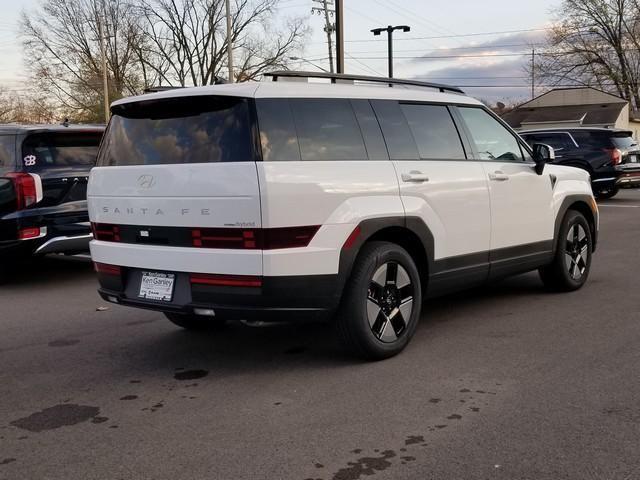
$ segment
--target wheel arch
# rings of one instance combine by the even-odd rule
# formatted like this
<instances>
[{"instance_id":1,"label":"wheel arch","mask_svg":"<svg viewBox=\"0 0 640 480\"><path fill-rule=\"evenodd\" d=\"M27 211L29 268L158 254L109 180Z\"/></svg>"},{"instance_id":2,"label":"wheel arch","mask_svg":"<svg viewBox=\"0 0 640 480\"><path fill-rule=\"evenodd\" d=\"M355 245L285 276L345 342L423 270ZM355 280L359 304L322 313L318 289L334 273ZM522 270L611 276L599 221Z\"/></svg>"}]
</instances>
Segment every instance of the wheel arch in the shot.
<instances>
[{"instance_id":1,"label":"wheel arch","mask_svg":"<svg viewBox=\"0 0 640 480\"><path fill-rule=\"evenodd\" d=\"M433 259L434 249L433 236L430 230L420 217L387 217L385 218L368 219L363 221L356 227L359 231L355 241L350 247L344 246L341 251L339 271L340 291L344 290L345 283L351 275L352 269L363 246L371 241L385 241L399 245L407 251L414 261L420 275L423 292L426 292L430 271L433 272Z\"/></svg>"},{"instance_id":2,"label":"wheel arch","mask_svg":"<svg viewBox=\"0 0 640 480\"><path fill-rule=\"evenodd\" d=\"M592 196L584 195L571 195L566 197L563 201L556 217L554 232L554 249L557 248L559 232L562 224L569 210L577 211L585 217L589 225L592 240L593 252L596 248L598 239L598 213L590 205L596 203Z\"/></svg>"}]
</instances>

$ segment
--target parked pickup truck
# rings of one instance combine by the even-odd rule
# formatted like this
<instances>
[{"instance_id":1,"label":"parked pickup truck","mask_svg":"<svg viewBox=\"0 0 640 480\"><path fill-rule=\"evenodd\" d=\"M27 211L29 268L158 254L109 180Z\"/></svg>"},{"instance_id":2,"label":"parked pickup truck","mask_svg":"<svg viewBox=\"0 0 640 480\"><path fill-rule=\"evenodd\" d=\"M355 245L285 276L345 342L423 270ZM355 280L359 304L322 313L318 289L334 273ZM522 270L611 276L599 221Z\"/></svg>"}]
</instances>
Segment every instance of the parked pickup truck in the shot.
<instances>
[{"instance_id":1,"label":"parked pickup truck","mask_svg":"<svg viewBox=\"0 0 640 480\"><path fill-rule=\"evenodd\" d=\"M0 267L27 256L54 253L73 254L88 250L88 244L92 236L87 212L86 191L89 172L95 163L99 144L104 132L104 126L84 126L50 125L28 126L11 124L0 126Z\"/></svg>"}]
</instances>

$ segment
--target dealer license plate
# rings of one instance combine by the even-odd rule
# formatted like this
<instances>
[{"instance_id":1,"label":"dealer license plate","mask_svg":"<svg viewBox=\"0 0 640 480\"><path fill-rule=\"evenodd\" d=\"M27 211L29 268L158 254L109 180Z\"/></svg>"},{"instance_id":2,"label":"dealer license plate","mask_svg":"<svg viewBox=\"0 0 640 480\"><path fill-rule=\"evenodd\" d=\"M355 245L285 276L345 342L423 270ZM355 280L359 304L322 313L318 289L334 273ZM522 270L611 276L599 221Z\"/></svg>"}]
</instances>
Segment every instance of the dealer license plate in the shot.
<instances>
[{"instance_id":1,"label":"dealer license plate","mask_svg":"<svg viewBox=\"0 0 640 480\"><path fill-rule=\"evenodd\" d=\"M175 274L143 271L142 273L139 297L146 299L160 301L171 302L174 288L175 278Z\"/></svg>"}]
</instances>

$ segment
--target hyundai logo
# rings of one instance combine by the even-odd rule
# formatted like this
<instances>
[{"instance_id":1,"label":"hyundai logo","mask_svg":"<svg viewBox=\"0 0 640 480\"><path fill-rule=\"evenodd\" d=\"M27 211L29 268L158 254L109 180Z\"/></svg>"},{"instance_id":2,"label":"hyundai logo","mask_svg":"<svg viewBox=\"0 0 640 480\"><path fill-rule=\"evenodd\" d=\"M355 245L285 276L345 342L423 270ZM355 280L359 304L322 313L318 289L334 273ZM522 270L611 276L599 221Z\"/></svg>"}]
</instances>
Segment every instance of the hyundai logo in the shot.
<instances>
[{"instance_id":1,"label":"hyundai logo","mask_svg":"<svg viewBox=\"0 0 640 480\"><path fill-rule=\"evenodd\" d=\"M142 188L152 188L155 184L155 180L153 176L151 175L142 175L138 177L138 185Z\"/></svg>"}]
</instances>

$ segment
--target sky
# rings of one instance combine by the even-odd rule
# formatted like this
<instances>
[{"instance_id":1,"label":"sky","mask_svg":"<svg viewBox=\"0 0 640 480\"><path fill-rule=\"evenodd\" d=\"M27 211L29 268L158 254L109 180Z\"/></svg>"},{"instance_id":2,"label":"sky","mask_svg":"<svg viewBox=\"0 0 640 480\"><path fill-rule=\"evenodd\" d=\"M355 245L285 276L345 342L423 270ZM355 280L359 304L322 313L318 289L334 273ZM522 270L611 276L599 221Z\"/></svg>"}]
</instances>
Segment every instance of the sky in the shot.
<instances>
[{"instance_id":1,"label":"sky","mask_svg":"<svg viewBox=\"0 0 640 480\"><path fill-rule=\"evenodd\" d=\"M470 95L491 101L517 101L529 98L532 92L522 66L531 61L531 46L543 44L546 30L553 20L553 10L562 0L458 0L449 2L429 0L345 0L345 69L347 73L387 75L387 49L386 36L375 37L370 33L370 29L390 25L410 25L411 32L394 32L394 75L399 78L414 78L462 86ZM40 0L0 0L0 86L21 93L29 74L23 63L17 22L22 11L35 8ZM283 21L288 17L307 17L312 31L300 56L320 67L328 68L326 36L323 31L324 17L311 14L311 7L319 5L312 0L281 0L277 16ZM312 70L318 69L308 62L300 62L299 68ZM512 32L487 35L490 32Z\"/></svg>"}]
</instances>

